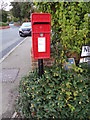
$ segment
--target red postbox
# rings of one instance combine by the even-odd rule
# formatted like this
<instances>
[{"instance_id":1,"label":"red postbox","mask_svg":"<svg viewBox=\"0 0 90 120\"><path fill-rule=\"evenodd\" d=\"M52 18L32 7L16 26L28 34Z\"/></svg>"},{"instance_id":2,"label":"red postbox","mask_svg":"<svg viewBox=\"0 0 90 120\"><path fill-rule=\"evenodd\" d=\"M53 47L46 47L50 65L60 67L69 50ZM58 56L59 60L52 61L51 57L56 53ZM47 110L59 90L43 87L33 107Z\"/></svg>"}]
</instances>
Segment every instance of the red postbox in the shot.
<instances>
[{"instance_id":1,"label":"red postbox","mask_svg":"<svg viewBox=\"0 0 90 120\"><path fill-rule=\"evenodd\" d=\"M39 59L50 58L50 43L51 29L51 15L48 13L33 13L31 17L32 29L32 39L33 51L33 55L34 59Z\"/></svg>"}]
</instances>

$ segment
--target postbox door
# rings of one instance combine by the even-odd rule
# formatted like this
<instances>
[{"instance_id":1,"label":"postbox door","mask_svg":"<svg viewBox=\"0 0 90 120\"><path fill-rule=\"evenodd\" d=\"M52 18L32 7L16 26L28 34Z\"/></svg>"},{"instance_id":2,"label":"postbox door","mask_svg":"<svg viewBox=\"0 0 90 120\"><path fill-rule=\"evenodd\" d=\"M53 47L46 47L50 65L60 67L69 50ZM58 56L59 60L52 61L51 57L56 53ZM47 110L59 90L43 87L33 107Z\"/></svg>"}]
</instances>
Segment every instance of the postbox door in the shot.
<instances>
[{"instance_id":1,"label":"postbox door","mask_svg":"<svg viewBox=\"0 0 90 120\"><path fill-rule=\"evenodd\" d=\"M36 59L40 58L39 59L45 58L49 58L50 56L50 33L43 33L43 36L40 36L40 33L37 33L36 35L36 33L32 36L34 36L33 46L35 51L34 51L33 55L34 53L34 58Z\"/></svg>"}]
</instances>

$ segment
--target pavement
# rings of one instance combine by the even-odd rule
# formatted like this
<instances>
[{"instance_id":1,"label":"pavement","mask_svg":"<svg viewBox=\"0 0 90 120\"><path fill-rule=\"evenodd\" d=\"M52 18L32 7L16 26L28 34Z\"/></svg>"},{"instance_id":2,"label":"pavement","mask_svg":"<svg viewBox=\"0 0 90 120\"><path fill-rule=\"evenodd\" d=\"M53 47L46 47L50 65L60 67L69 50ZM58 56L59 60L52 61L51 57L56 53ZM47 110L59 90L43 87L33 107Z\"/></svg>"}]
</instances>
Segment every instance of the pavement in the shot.
<instances>
[{"instance_id":1,"label":"pavement","mask_svg":"<svg viewBox=\"0 0 90 120\"><path fill-rule=\"evenodd\" d=\"M32 38L31 37L27 37L27 39L26 37L23 43L22 43L6 58L5 59L0 65L1 66L0 73L0 96L1 94L0 99L0 104L1 102L0 111L0 117L2 114L2 118L11 118L11 117L13 114L15 110L15 101L17 97L18 93L17 89L20 81L22 77L28 74L31 70L31 59L30 54Z\"/></svg>"}]
</instances>

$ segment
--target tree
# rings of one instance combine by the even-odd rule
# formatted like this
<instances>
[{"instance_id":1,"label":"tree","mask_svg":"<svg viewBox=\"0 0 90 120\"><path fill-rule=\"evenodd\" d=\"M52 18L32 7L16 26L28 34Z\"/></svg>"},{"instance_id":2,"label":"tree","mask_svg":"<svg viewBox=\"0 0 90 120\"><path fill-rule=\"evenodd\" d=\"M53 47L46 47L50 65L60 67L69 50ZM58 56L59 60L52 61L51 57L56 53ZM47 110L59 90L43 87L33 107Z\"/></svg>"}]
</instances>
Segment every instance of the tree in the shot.
<instances>
[{"instance_id":1,"label":"tree","mask_svg":"<svg viewBox=\"0 0 90 120\"><path fill-rule=\"evenodd\" d=\"M30 19L31 10L32 10L33 3L27 2L26 3L20 2L11 2L11 4L13 7L11 10L14 17L19 18L19 20L23 20L21 19L26 18Z\"/></svg>"},{"instance_id":2,"label":"tree","mask_svg":"<svg viewBox=\"0 0 90 120\"><path fill-rule=\"evenodd\" d=\"M26 3L28 2L24 3L21 3L21 15L23 18L27 18L30 19L30 10L31 6L30 3Z\"/></svg>"},{"instance_id":3,"label":"tree","mask_svg":"<svg viewBox=\"0 0 90 120\"><path fill-rule=\"evenodd\" d=\"M22 18L21 14L21 10L20 3L18 2L11 2L11 4L13 7L11 10L13 16L17 18L19 18L20 22Z\"/></svg>"},{"instance_id":4,"label":"tree","mask_svg":"<svg viewBox=\"0 0 90 120\"><path fill-rule=\"evenodd\" d=\"M7 22L7 12L4 10L0 10L0 21L5 22Z\"/></svg>"}]
</instances>

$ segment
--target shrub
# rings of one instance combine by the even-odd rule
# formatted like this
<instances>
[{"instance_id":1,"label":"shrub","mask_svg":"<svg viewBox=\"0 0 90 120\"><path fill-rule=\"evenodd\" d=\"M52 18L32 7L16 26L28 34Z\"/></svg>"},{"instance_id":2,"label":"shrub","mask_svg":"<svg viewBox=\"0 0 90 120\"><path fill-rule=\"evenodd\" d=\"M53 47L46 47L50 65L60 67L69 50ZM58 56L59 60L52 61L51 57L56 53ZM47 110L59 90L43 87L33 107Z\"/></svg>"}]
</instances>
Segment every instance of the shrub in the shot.
<instances>
[{"instance_id":1,"label":"shrub","mask_svg":"<svg viewBox=\"0 0 90 120\"><path fill-rule=\"evenodd\" d=\"M13 17L13 22L18 22L19 20L19 18Z\"/></svg>"},{"instance_id":2,"label":"shrub","mask_svg":"<svg viewBox=\"0 0 90 120\"><path fill-rule=\"evenodd\" d=\"M61 43L61 47L64 52L64 56L65 55L69 52L70 54L74 53L78 64L79 60L81 49L83 45L87 45L89 42L89 24L88 26L89 20L88 14L89 12L89 4L84 2L66 2L63 0L63 2L39 2L35 3L36 7L39 12L46 12L51 14L51 25L53 29L53 32L54 34L52 38L52 42L55 48L57 46L55 45ZM56 54L60 56L60 51L58 46L56 49L57 50L59 54ZM74 54L73 55L74 58Z\"/></svg>"},{"instance_id":3,"label":"shrub","mask_svg":"<svg viewBox=\"0 0 90 120\"><path fill-rule=\"evenodd\" d=\"M82 69L83 67L84 72L83 73L84 75L88 75L89 78L90 74L90 64L88 63L80 63L79 65Z\"/></svg>"},{"instance_id":4,"label":"shrub","mask_svg":"<svg viewBox=\"0 0 90 120\"><path fill-rule=\"evenodd\" d=\"M10 22L13 20L9 18L8 19L7 17L7 21Z\"/></svg>"},{"instance_id":5,"label":"shrub","mask_svg":"<svg viewBox=\"0 0 90 120\"><path fill-rule=\"evenodd\" d=\"M89 106L88 89L88 84L87 86L85 77L82 76L79 71L76 73L73 71L66 71L54 65L54 66L49 68L45 68L45 72L41 79L39 77L36 71L29 74L31 75L22 78L19 88L19 96L17 100L18 106L18 111L20 112L21 116L21 117L28 118L37 118L42 119L47 118L54 119L52 118L68 119L66 118L73 119L88 119L89 115L89 111L88 104Z\"/></svg>"},{"instance_id":6,"label":"shrub","mask_svg":"<svg viewBox=\"0 0 90 120\"><path fill-rule=\"evenodd\" d=\"M26 22L24 17L22 20L22 22Z\"/></svg>"},{"instance_id":7,"label":"shrub","mask_svg":"<svg viewBox=\"0 0 90 120\"><path fill-rule=\"evenodd\" d=\"M8 23L0 22L0 26L8 26Z\"/></svg>"}]
</instances>

